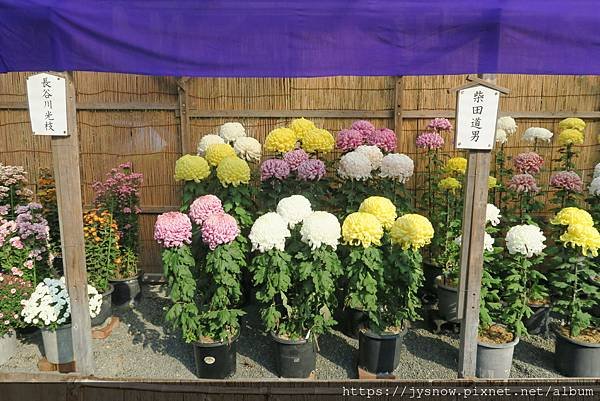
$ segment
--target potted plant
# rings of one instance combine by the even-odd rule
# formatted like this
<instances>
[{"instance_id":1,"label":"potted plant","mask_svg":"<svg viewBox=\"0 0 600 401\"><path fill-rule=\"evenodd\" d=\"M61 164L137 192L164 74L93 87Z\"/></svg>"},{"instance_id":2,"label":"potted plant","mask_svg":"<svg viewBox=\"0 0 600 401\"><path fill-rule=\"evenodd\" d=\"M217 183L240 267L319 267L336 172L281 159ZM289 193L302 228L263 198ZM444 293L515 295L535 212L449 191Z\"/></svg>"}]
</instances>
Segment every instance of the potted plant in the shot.
<instances>
[{"instance_id":1,"label":"potted plant","mask_svg":"<svg viewBox=\"0 0 600 401\"><path fill-rule=\"evenodd\" d=\"M239 318L244 312L234 307L241 297L240 278L242 269L245 265L244 245L239 236L240 232L236 220L230 215L218 212L203 215L200 234L203 244L208 247L204 260L196 264L190 248L192 233L192 225L188 216L179 212L169 212L159 216L155 225L154 237L163 248L162 253L164 272L170 287L169 295L173 303L166 315L166 319L181 330L185 342L193 344L197 375L202 378L223 379L235 373L236 366L237 342L240 332Z\"/></svg>"},{"instance_id":2,"label":"potted plant","mask_svg":"<svg viewBox=\"0 0 600 401\"><path fill-rule=\"evenodd\" d=\"M383 253L385 262L380 270L381 273L375 283L375 293L371 295L377 307L369 313L368 326L359 332L359 367L373 373L391 373L398 367L403 338L411 322L422 319L418 312L421 302L417 294L423 283L422 257L420 251L422 247L430 243L434 233L433 226L426 217L416 214L405 214L397 219L392 225L383 247Z\"/></svg>"},{"instance_id":3,"label":"potted plant","mask_svg":"<svg viewBox=\"0 0 600 401\"><path fill-rule=\"evenodd\" d=\"M94 287L102 295L102 301L100 311L96 317L92 319L92 326L98 326L103 324L112 314L112 296L114 288L110 281L116 274L123 259L119 243L119 232L117 224L108 210L101 211L97 209L93 209L85 214L83 218L84 226L84 236L86 263L86 267L88 274L88 283Z\"/></svg>"},{"instance_id":4,"label":"potted plant","mask_svg":"<svg viewBox=\"0 0 600 401\"><path fill-rule=\"evenodd\" d=\"M500 262L494 262L493 238L488 241L484 258L486 267L482 282L481 302L476 374L479 378L509 378L510 374L514 349L521 337L528 333L523 320L533 313L528 303L536 289L531 283L532 278L541 274L534 267L544 260L545 237L540 228L534 225L516 225L508 230L505 240L508 253Z\"/></svg>"},{"instance_id":5,"label":"potted plant","mask_svg":"<svg viewBox=\"0 0 600 401\"><path fill-rule=\"evenodd\" d=\"M119 244L122 255L113 276L109 281L113 286L112 301L117 306L127 305L141 298L141 284L142 272L138 270L139 223L140 203L140 191L143 179L143 174L133 172L132 163L121 163L118 168L111 169L103 182L93 182L93 188L95 192L94 204L97 209L109 211L119 230Z\"/></svg>"},{"instance_id":6,"label":"potted plant","mask_svg":"<svg viewBox=\"0 0 600 401\"><path fill-rule=\"evenodd\" d=\"M26 300L22 301L23 309L21 313L26 323L36 326L41 329L45 356L50 363L57 364L69 363L74 361L73 348L71 332L71 312L70 301L66 286L64 276L59 279L46 278L38 284L31 296ZM89 307L90 317L93 318L99 313L102 301L101 296L94 287L88 285L87 290L89 298Z\"/></svg>"},{"instance_id":7,"label":"potted plant","mask_svg":"<svg viewBox=\"0 0 600 401\"><path fill-rule=\"evenodd\" d=\"M13 275L0 273L0 365L8 361L16 351L17 343L17 339L15 331L16 328L24 327L23 321L21 315L22 308L21 301L28 298L31 294L33 290L31 284L19 277Z\"/></svg>"},{"instance_id":8,"label":"potted plant","mask_svg":"<svg viewBox=\"0 0 600 401\"><path fill-rule=\"evenodd\" d=\"M595 227L591 216L583 210L571 206L562 210L550 221L554 225L567 226L558 243L553 256L554 264L551 274L551 282L557 297L553 304L553 310L561 316L561 322L556 328L555 365L562 375L577 377L600 377L600 324L597 316L592 316L592 311L598 304L600 292L597 286L590 283L599 274L597 261L594 260L600 248L600 234Z\"/></svg>"}]
</instances>

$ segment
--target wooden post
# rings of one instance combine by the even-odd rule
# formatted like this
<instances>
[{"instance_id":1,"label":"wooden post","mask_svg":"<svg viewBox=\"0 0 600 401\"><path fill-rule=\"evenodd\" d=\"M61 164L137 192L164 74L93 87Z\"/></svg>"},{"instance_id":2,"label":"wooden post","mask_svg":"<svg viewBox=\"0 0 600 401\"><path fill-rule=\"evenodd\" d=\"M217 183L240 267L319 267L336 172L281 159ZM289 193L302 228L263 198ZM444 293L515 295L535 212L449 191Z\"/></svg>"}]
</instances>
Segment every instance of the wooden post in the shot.
<instances>
[{"instance_id":1,"label":"wooden post","mask_svg":"<svg viewBox=\"0 0 600 401\"><path fill-rule=\"evenodd\" d=\"M402 131L403 115L403 102L404 82L403 78L404 77L400 76L396 78L395 94L394 113L394 130L397 135L401 135Z\"/></svg>"},{"instance_id":2,"label":"wooden post","mask_svg":"<svg viewBox=\"0 0 600 401\"><path fill-rule=\"evenodd\" d=\"M177 80L178 88L178 102L179 106L180 128L181 151L182 155L190 153L189 144L190 139L189 124L189 108L188 110L189 103L188 90L190 77L182 77Z\"/></svg>"},{"instance_id":3,"label":"wooden post","mask_svg":"<svg viewBox=\"0 0 600 401\"><path fill-rule=\"evenodd\" d=\"M477 344L479 320L479 315L481 284L483 269L483 259L487 201L488 193L488 179L490 170L491 152L487 150L470 150L469 154L463 217L463 229L462 234L463 242L461 256L461 268L458 311L461 322L459 364L458 374L460 378L474 378L476 373ZM495 75L481 75L478 77L495 85L496 79Z\"/></svg>"},{"instance_id":4,"label":"wooden post","mask_svg":"<svg viewBox=\"0 0 600 401\"><path fill-rule=\"evenodd\" d=\"M61 238L63 265L71 307L71 313L73 348L77 371L85 375L93 375L94 365L92 348L91 325L87 287L87 275L85 257L79 155L79 147L76 111L75 89L71 72L60 74L66 79L67 122L68 136L53 136L51 142Z\"/></svg>"}]
</instances>

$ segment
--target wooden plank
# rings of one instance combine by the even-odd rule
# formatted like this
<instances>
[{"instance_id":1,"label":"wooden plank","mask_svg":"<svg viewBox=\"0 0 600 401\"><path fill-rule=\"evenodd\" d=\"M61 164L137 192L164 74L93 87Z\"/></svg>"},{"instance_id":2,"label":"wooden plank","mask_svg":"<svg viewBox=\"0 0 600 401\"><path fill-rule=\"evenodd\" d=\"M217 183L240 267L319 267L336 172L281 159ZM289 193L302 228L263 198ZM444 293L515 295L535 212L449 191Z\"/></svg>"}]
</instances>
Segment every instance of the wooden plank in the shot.
<instances>
[{"instance_id":1,"label":"wooden plank","mask_svg":"<svg viewBox=\"0 0 600 401\"><path fill-rule=\"evenodd\" d=\"M245 109L243 110L195 110L189 112L190 118L292 118L296 117L315 118L371 118L375 119L380 118L393 118L393 110L380 111L360 110L275 110L251 110Z\"/></svg>"},{"instance_id":2,"label":"wooden plank","mask_svg":"<svg viewBox=\"0 0 600 401\"><path fill-rule=\"evenodd\" d=\"M404 82L403 77L401 76L396 79L395 93L394 114L394 132L398 135L402 134L403 111Z\"/></svg>"},{"instance_id":3,"label":"wooden plank","mask_svg":"<svg viewBox=\"0 0 600 401\"><path fill-rule=\"evenodd\" d=\"M189 116L189 77L183 77L178 79L177 83L178 85L178 102L179 108L180 130L181 151L182 155L190 153L189 145L190 143Z\"/></svg>"},{"instance_id":4,"label":"wooden plank","mask_svg":"<svg viewBox=\"0 0 600 401\"><path fill-rule=\"evenodd\" d=\"M160 103L138 102L112 103L114 102L83 102L78 104L77 110L103 111L104 110L151 110L155 111L168 110L166 111L173 110L174 111L179 109L179 103ZM27 110L28 106L26 102L0 102L0 110Z\"/></svg>"},{"instance_id":5,"label":"wooden plank","mask_svg":"<svg viewBox=\"0 0 600 401\"><path fill-rule=\"evenodd\" d=\"M92 348L91 326L87 288L87 274L85 262L80 173L78 132L76 115L75 90L72 78L72 73L59 74L66 79L67 93L67 114L68 136L62 137L53 136L51 140L59 219L62 249L63 265L71 307L71 312L73 347L77 371L85 375L92 374L94 370L94 364Z\"/></svg>"}]
</instances>

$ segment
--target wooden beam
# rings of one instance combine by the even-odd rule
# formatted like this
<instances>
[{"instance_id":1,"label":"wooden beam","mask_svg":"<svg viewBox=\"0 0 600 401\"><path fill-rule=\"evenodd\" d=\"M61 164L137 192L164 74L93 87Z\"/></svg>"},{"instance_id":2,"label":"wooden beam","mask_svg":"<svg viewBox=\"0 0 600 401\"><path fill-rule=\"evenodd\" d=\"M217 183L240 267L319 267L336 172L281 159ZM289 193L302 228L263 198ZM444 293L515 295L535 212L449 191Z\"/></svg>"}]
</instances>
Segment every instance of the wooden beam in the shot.
<instances>
[{"instance_id":1,"label":"wooden beam","mask_svg":"<svg viewBox=\"0 0 600 401\"><path fill-rule=\"evenodd\" d=\"M402 134L403 112L403 105L404 85L404 81L402 76L396 78L395 92L394 113L394 132L398 135Z\"/></svg>"},{"instance_id":2,"label":"wooden beam","mask_svg":"<svg viewBox=\"0 0 600 401\"><path fill-rule=\"evenodd\" d=\"M358 110L204 110L200 111L196 110L188 112L191 118L293 118L297 117L314 118L371 118L393 118L393 110L380 111Z\"/></svg>"},{"instance_id":3,"label":"wooden beam","mask_svg":"<svg viewBox=\"0 0 600 401\"><path fill-rule=\"evenodd\" d=\"M189 98L188 94L189 84L189 77L183 77L178 79L177 83L178 85L178 98L180 126L180 139L181 143L180 146L182 155L190 153L189 145L190 147L189 116Z\"/></svg>"},{"instance_id":4,"label":"wooden beam","mask_svg":"<svg viewBox=\"0 0 600 401\"><path fill-rule=\"evenodd\" d=\"M78 104L77 110L94 111L105 111L116 110L114 111L122 110L126 111L137 110L143 111L147 110L160 111L173 111L178 110L179 106L177 103L157 103L135 102L111 103L113 102L83 102ZM26 102L0 102L0 110L27 110L28 106Z\"/></svg>"},{"instance_id":5,"label":"wooden beam","mask_svg":"<svg viewBox=\"0 0 600 401\"><path fill-rule=\"evenodd\" d=\"M73 347L77 372L86 375L93 374L94 364L92 348L91 325L87 287L87 275L85 259L79 155L79 145L76 114L75 89L71 72L59 74L65 78L67 91L67 118L68 136L61 137L53 136L51 142L58 209L63 263L67 287L70 299Z\"/></svg>"}]
</instances>

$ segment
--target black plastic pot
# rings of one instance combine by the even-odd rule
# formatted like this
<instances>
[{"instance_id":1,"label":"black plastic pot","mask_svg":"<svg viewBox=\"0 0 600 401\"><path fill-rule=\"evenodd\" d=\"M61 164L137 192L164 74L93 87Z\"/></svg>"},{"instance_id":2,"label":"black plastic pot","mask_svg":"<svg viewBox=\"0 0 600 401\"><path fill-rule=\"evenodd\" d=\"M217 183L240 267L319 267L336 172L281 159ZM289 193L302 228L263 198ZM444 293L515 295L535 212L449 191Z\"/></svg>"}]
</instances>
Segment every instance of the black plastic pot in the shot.
<instances>
[{"instance_id":1,"label":"black plastic pot","mask_svg":"<svg viewBox=\"0 0 600 401\"><path fill-rule=\"evenodd\" d=\"M205 343L199 342L193 343L194 354L196 366L196 374L199 378L214 379L223 379L233 375L236 371L237 347L237 343L239 336L239 332L231 341L227 342Z\"/></svg>"},{"instance_id":2,"label":"black plastic pot","mask_svg":"<svg viewBox=\"0 0 600 401\"><path fill-rule=\"evenodd\" d=\"M95 317L91 319L91 326L99 326L103 324L108 318L112 316L112 295L114 291L114 286L110 283L107 291L101 294L102 296L102 301L99 314Z\"/></svg>"},{"instance_id":3,"label":"black plastic pot","mask_svg":"<svg viewBox=\"0 0 600 401\"><path fill-rule=\"evenodd\" d=\"M524 319L524 323L526 327L529 334L540 335L546 336L549 332L550 312L550 305L546 304L530 304L529 306L533 311L533 315L526 319Z\"/></svg>"},{"instance_id":4,"label":"black plastic pot","mask_svg":"<svg viewBox=\"0 0 600 401\"><path fill-rule=\"evenodd\" d=\"M342 332L349 337L356 339L359 337L359 332L363 329L367 327L368 321L368 315L363 311L358 309L352 308L347 308L342 310L343 316Z\"/></svg>"},{"instance_id":5,"label":"black plastic pot","mask_svg":"<svg viewBox=\"0 0 600 401\"><path fill-rule=\"evenodd\" d=\"M136 276L126 279L110 279L109 282L115 287L112 296L112 303L116 306L122 306L128 304L130 305L134 302L139 302L142 295L141 288L141 284L143 273L141 272Z\"/></svg>"},{"instance_id":6,"label":"black plastic pot","mask_svg":"<svg viewBox=\"0 0 600 401\"><path fill-rule=\"evenodd\" d=\"M311 335L308 339L294 340L290 340L279 337L275 334L271 333L273 339L275 344L275 357L277 369L279 376L283 378L307 378L315 371L316 365L316 352L315 345Z\"/></svg>"},{"instance_id":7,"label":"black plastic pot","mask_svg":"<svg viewBox=\"0 0 600 401\"><path fill-rule=\"evenodd\" d=\"M435 284L437 276L441 275L442 269L438 266L434 264L427 262L423 262L423 270L424 278L423 285L420 291L425 295L429 296L433 295L434 297L436 294L436 288Z\"/></svg>"},{"instance_id":8,"label":"black plastic pot","mask_svg":"<svg viewBox=\"0 0 600 401\"><path fill-rule=\"evenodd\" d=\"M564 336L557 327L555 330L556 337L555 348L555 366L559 372L565 376L574 377L600 377L600 344L586 343Z\"/></svg>"},{"instance_id":9,"label":"black plastic pot","mask_svg":"<svg viewBox=\"0 0 600 401\"><path fill-rule=\"evenodd\" d=\"M368 329L364 329L359 332L359 358L358 363L359 367L369 372L376 374L384 374L391 373L398 367L400 359L400 355L403 345L403 339L407 331L406 327L403 331L397 334L377 334Z\"/></svg>"},{"instance_id":10,"label":"black plastic pot","mask_svg":"<svg viewBox=\"0 0 600 401\"><path fill-rule=\"evenodd\" d=\"M440 315L448 322L458 322L458 288L446 285L442 276L438 276L435 281L437 296L438 294L438 307Z\"/></svg>"}]
</instances>

